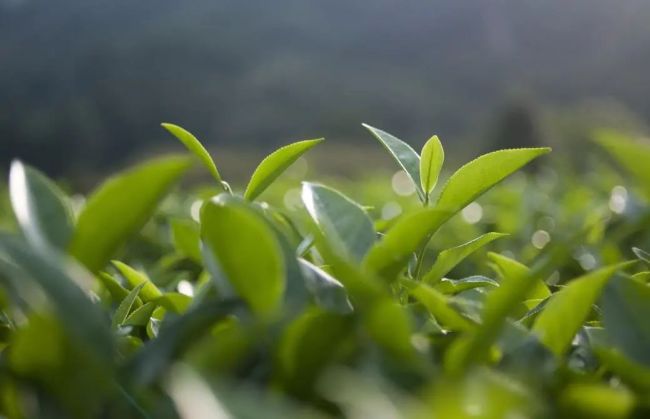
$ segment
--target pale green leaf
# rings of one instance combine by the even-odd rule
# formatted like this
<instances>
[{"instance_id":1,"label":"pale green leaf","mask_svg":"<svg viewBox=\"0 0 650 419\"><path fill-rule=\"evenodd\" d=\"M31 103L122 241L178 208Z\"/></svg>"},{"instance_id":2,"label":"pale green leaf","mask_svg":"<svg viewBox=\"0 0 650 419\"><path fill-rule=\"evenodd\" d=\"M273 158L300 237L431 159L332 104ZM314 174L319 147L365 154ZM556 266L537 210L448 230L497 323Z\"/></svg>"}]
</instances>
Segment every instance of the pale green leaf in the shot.
<instances>
[{"instance_id":1,"label":"pale green leaf","mask_svg":"<svg viewBox=\"0 0 650 419\"><path fill-rule=\"evenodd\" d=\"M549 152L551 148L530 148L528 149L511 149L492 152L481 156L463 166L452 175L444 186L436 205L437 208L455 213L464 208L492 187L536 158Z\"/></svg>"},{"instance_id":2,"label":"pale green leaf","mask_svg":"<svg viewBox=\"0 0 650 419\"><path fill-rule=\"evenodd\" d=\"M280 148L269 155L258 165L251 178L244 194L245 199L252 201L258 196L295 161L314 146L323 141L323 139L315 139L297 142Z\"/></svg>"},{"instance_id":3,"label":"pale green leaf","mask_svg":"<svg viewBox=\"0 0 650 419\"><path fill-rule=\"evenodd\" d=\"M493 279L482 276L473 276L457 280L449 279L445 278L435 284L433 288L438 291L444 294L457 294L461 292L476 288L498 287L499 283Z\"/></svg>"},{"instance_id":4,"label":"pale green leaf","mask_svg":"<svg viewBox=\"0 0 650 419\"><path fill-rule=\"evenodd\" d=\"M440 252L432 268L423 278L423 282L432 285L438 282L447 274L455 268L462 261L476 251L495 240L508 235L506 234L492 232L481 236L469 242L456 247L445 250Z\"/></svg>"},{"instance_id":5,"label":"pale green leaf","mask_svg":"<svg viewBox=\"0 0 650 419\"><path fill-rule=\"evenodd\" d=\"M145 163L110 179L98 188L88 200L80 215L69 249L70 253L90 270L96 272L104 267L122 244L148 221L159 203L166 195L172 186L189 167L190 159L177 157L167 157Z\"/></svg>"},{"instance_id":6,"label":"pale green leaf","mask_svg":"<svg viewBox=\"0 0 650 419\"><path fill-rule=\"evenodd\" d=\"M144 304L140 307L134 310L127 318L122 325L129 326L144 326L148 323L151 316L153 312L157 306L155 302L149 302Z\"/></svg>"},{"instance_id":7,"label":"pale green leaf","mask_svg":"<svg viewBox=\"0 0 650 419\"><path fill-rule=\"evenodd\" d=\"M496 253L489 253L488 256L491 261L495 264L504 282L511 281L515 281L519 278L525 278L530 272L529 268L518 261ZM535 284L526 297L527 299L538 300L544 299L550 296L551 292L545 282L538 278L533 280Z\"/></svg>"},{"instance_id":8,"label":"pale green leaf","mask_svg":"<svg viewBox=\"0 0 650 419\"><path fill-rule=\"evenodd\" d=\"M433 208L421 210L400 217L392 227L370 250L364 259L364 268L370 272L392 280L406 265L414 252L424 245L435 231L450 218L450 213Z\"/></svg>"},{"instance_id":9,"label":"pale green leaf","mask_svg":"<svg viewBox=\"0 0 650 419\"><path fill-rule=\"evenodd\" d=\"M444 161L444 150L438 136L432 136L425 144L422 149L420 159L420 177L422 189L425 194L430 194L436 186Z\"/></svg>"},{"instance_id":10,"label":"pale green leaf","mask_svg":"<svg viewBox=\"0 0 650 419\"><path fill-rule=\"evenodd\" d=\"M145 284L140 294L144 302L154 301L163 295L161 291L156 286L147 276L147 275L134 269L126 264L119 261L112 261L113 264L122 276L131 287L136 287L141 284Z\"/></svg>"},{"instance_id":11,"label":"pale green leaf","mask_svg":"<svg viewBox=\"0 0 650 419\"><path fill-rule=\"evenodd\" d=\"M192 134L183 128L179 126L169 123L161 123L162 126L184 144L187 149L198 158L201 162L208 170L217 182L221 183L222 179L215 163L209 153L197 138Z\"/></svg>"},{"instance_id":12,"label":"pale green leaf","mask_svg":"<svg viewBox=\"0 0 650 419\"><path fill-rule=\"evenodd\" d=\"M132 289L124 300L120 304L116 310L113 317L112 322L112 327L117 328L123 324L127 318L137 298L139 293L146 284L147 283L142 282L137 286Z\"/></svg>"},{"instance_id":13,"label":"pale green leaf","mask_svg":"<svg viewBox=\"0 0 650 419\"><path fill-rule=\"evenodd\" d=\"M595 135L596 141L604 148L615 158L622 168L635 177L649 198L650 196L650 165L647 164L650 159L650 144L635 140L624 134L609 130L600 130Z\"/></svg>"},{"instance_id":14,"label":"pale green leaf","mask_svg":"<svg viewBox=\"0 0 650 419\"><path fill-rule=\"evenodd\" d=\"M609 279L626 264L618 264L599 269L569 282L568 285L552 296L536 319L532 329L538 336L539 340L558 356L565 354L579 329L583 325Z\"/></svg>"},{"instance_id":15,"label":"pale green leaf","mask_svg":"<svg viewBox=\"0 0 650 419\"><path fill-rule=\"evenodd\" d=\"M474 325L471 321L461 315L456 309L451 306L447 296L425 284L412 281L405 281L409 294L422 304L433 317L447 330L465 331L473 329Z\"/></svg>"},{"instance_id":16,"label":"pale green leaf","mask_svg":"<svg viewBox=\"0 0 650 419\"><path fill-rule=\"evenodd\" d=\"M218 202L210 201L203 206L201 213L201 234L224 275L239 296L248 303L253 312L260 316L270 315L280 308L285 289L285 266L281 247L269 226L257 213L241 204L225 201Z\"/></svg>"}]
</instances>

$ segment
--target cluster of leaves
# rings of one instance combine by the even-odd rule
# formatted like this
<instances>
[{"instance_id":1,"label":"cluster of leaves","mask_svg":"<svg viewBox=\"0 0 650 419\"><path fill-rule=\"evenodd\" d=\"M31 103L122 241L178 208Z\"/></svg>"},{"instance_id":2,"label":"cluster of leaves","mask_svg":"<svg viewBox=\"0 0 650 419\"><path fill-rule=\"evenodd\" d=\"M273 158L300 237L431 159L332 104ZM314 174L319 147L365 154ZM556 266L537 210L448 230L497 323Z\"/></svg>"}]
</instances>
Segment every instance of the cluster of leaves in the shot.
<instances>
[{"instance_id":1,"label":"cluster of leaves","mask_svg":"<svg viewBox=\"0 0 650 419\"><path fill-rule=\"evenodd\" d=\"M36 169L15 161L9 176L9 196L18 229L0 233L0 370L0 411L6 417L97 418L304 417L484 417L644 417L650 413L650 319L649 254L636 248L637 261L624 261L623 252L608 252L607 262L566 278L576 248L601 242L608 229L599 217L588 218L580 228L569 229L523 263L511 257L514 253L488 253L481 263L492 268L496 275L454 276L464 262L487 246L510 239L495 230L434 253L432 242L454 242L454 236L437 234L463 209L531 161L549 152L547 148L502 150L484 155L456 170L442 187L436 189L445 158L439 138L432 136L419 154L403 141L379 129L365 126L411 179L420 207L386 222L373 219L372 211L331 187L311 182L302 183L302 214L292 214L259 200L270 185L292 164L322 139L302 141L281 148L260 162L243 194L236 194L223 178L211 156L191 133L173 124L162 124L191 154L152 160L107 180L81 205ZM639 180L642 188L650 185L646 148L610 133L602 133L599 142ZM189 209L181 195L169 193L195 160L213 176L215 186L200 193ZM552 277L561 270L562 281Z\"/></svg>"}]
</instances>

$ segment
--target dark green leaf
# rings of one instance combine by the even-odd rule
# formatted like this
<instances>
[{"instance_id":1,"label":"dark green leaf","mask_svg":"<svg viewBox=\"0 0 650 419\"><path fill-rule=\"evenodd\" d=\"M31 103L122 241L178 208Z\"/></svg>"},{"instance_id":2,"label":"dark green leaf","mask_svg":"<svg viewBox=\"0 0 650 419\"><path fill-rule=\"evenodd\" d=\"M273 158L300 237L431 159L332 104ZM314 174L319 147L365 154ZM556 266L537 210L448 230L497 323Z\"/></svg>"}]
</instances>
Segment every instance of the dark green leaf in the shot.
<instances>
[{"instance_id":1,"label":"dark green leaf","mask_svg":"<svg viewBox=\"0 0 650 419\"><path fill-rule=\"evenodd\" d=\"M11 166L9 179L11 203L18 222L26 238L35 246L53 246L61 250L66 250L74 228L73 214L65 195L57 185L40 172L15 160Z\"/></svg>"},{"instance_id":2,"label":"dark green leaf","mask_svg":"<svg viewBox=\"0 0 650 419\"><path fill-rule=\"evenodd\" d=\"M421 200L425 201L425 194L422 188L420 177L420 158L415 150L409 145L401 140L390 134L366 124L362 124L365 128L369 130L378 141L386 148L397 163L404 170L411 180L416 189Z\"/></svg>"},{"instance_id":3,"label":"dark green leaf","mask_svg":"<svg viewBox=\"0 0 650 419\"><path fill-rule=\"evenodd\" d=\"M635 361L650 367L650 316L650 287L629 278L619 275L609 282L601 299L602 319L605 330L612 343Z\"/></svg>"},{"instance_id":4,"label":"dark green leaf","mask_svg":"<svg viewBox=\"0 0 650 419\"><path fill-rule=\"evenodd\" d=\"M340 250L342 255L349 255L355 261L361 261L364 256L375 241L375 232L372 222L362 207L339 192L325 186L304 182L302 192L302 199L309 214L335 248Z\"/></svg>"}]
</instances>

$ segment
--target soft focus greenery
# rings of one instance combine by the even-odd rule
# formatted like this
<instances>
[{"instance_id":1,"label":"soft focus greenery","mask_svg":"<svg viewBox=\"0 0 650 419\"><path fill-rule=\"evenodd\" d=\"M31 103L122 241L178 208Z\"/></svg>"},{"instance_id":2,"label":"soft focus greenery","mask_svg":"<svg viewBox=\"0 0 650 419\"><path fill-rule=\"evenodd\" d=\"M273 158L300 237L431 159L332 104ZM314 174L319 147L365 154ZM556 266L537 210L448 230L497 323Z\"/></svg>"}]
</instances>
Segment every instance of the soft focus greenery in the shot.
<instances>
[{"instance_id":1,"label":"soft focus greenery","mask_svg":"<svg viewBox=\"0 0 650 419\"><path fill-rule=\"evenodd\" d=\"M7 418L284 418L288 417L493 418L641 418L650 416L650 257L650 229L649 146L612 131L597 131L580 169L564 164L546 148L507 149L480 156L455 171L444 166L444 139L433 136L419 153L390 133L365 126L395 161L395 175L377 176L369 166L367 181L312 180L305 154L323 140L302 141L282 147L261 162L247 186L230 187L218 154L211 156L194 135L176 125L163 124L187 148L187 154L146 161L103 182L87 197L71 196L35 168L15 160L3 191L0 247L0 413ZM176 187L192 166L205 172L210 183L200 187ZM519 170L536 160L535 171Z\"/></svg>"}]
</instances>

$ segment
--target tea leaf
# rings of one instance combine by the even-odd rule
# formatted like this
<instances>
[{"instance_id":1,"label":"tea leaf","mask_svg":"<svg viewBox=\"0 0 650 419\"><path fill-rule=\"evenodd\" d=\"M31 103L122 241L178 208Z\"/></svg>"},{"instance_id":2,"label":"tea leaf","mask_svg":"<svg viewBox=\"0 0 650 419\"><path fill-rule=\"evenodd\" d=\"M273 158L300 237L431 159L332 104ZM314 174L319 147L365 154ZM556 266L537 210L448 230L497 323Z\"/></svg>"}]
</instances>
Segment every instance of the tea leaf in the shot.
<instances>
[{"instance_id":1,"label":"tea leaf","mask_svg":"<svg viewBox=\"0 0 650 419\"><path fill-rule=\"evenodd\" d=\"M607 284L601 301L602 321L610 341L624 353L635 361L650 367L650 324L648 320L650 316L650 287L629 278L619 275Z\"/></svg>"},{"instance_id":2,"label":"tea leaf","mask_svg":"<svg viewBox=\"0 0 650 419\"><path fill-rule=\"evenodd\" d=\"M88 200L86 205L79 216L78 222L69 247L70 254L92 271L96 272L104 267L122 244L148 221L156 207L169 191L172 186L189 167L190 162L187 158L172 157L159 159L140 165L135 168L111 178L98 188Z\"/></svg>"},{"instance_id":3,"label":"tea leaf","mask_svg":"<svg viewBox=\"0 0 650 419\"><path fill-rule=\"evenodd\" d=\"M112 327L116 328L120 326L124 323L128 316L140 291L147 284L143 282L138 285L131 290L125 299L121 302L116 311L113 317L112 322Z\"/></svg>"},{"instance_id":4,"label":"tea leaf","mask_svg":"<svg viewBox=\"0 0 650 419\"><path fill-rule=\"evenodd\" d=\"M371 220L361 206L339 192L326 186L304 182L302 190L302 200L309 214L327 238L342 255L349 255L354 261L361 261L374 242L376 234Z\"/></svg>"},{"instance_id":5,"label":"tea leaf","mask_svg":"<svg viewBox=\"0 0 650 419\"><path fill-rule=\"evenodd\" d=\"M221 183L222 179L216 165L208 152L198 139L188 131L181 127L170 123L163 123L160 125L173 135L180 141L181 141L190 152L195 155L208 170L213 177L217 182Z\"/></svg>"},{"instance_id":6,"label":"tea leaf","mask_svg":"<svg viewBox=\"0 0 650 419\"><path fill-rule=\"evenodd\" d=\"M263 219L252 210L234 202L218 202L210 201L203 206L201 213L201 235L214 256L225 276L240 297L248 303L252 311L259 316L264 317L274 314L280 307L285 289L285 270L284 261L280 245Z\"/></svg>"},{"instance_id":7,"label":"tea leaf","mask_svg":"<svg viewBox=\"0 0 650 419\"><path fill-rule=\"evenodd\" d=\"M538 336L541 342L547 346L554 353L559 356L563 355L569 348L574 337L587 318L608 280L619 270L627 264L618 264L599 269L574 280L570 281L568 285L552 296L536 319L532 329Z\"/></svg>"},{"instance_id":8,"label":"tea leaf","mask_svg":"<svg viewBox=\"0 0 650 419\"><path fill-rule=\"evenodd\" d=\"M420 163L420 172L421 186L424 193L428 195L432 192L436 185L444 162L444 150L440 141L437 136L432 136L425 144L421 152Z\"/></svg>"},{"instance_id":9,"label":"tea leaf","mask_svg":"<svg viewBox=\"0 0 650 419\"><path fill-rule=\"evenodd\" d=\"M276 179L292 164L301 156L313 147L323 141L323 139L316 139L312 140L307 140L298 142L282 147L266 157L259 165L254 172L251 178L244 194L245 199L252 201L256 198Z\"/></svg>"},{"instance_id":10,"label":"tea leaf","mask_svg":"<svg viewBox=\"0 0 650 419\"><path fill-rule=\"evenodd\" d=\"M141 292L142 298L144 302L154 301L162 296L162 292L151 281L146 275L119 261L112 261L113 264L118 270L123 277L132 287L136 287L144 283L144 287Z\"/></svg>"},{"instance_id":11,"label":"tea leaf","mask_svg":"<svg viewBox=\"0 0 650 419\"><path fill-rule=\"evenodd\" d=\"M488 233L462 245L440 252L431 270L423 277L422 281L430 285L434 285L466 258L479 249L497 239L507 236L506 234L492 232Z\"/></svg>"},{"instance_id":12,"label":"tea leaf","mask_svg":"<svg viewBox=\"0 0 650 419\"><path fill-rule=\"evenodd\" d=\"M70 240L74 227L73 215L66 196L57 185L40 172L35 169L25 165L19 161L14 161L11 166L9 178L11 204L17 220L25 236L33 245L41 247L46 246L53 246L61 250L65 250Z\"/></svg>"},{"instance_id":13,"label":"tea leaf","mask_svg":"<svg viewBox=\"0 0 650 419\"><path fill-rule=\"evenodd\" d=\"M365 128L369 130L373 135L386 149L397 163L406 173L411 180L421 200L425 201L425 193L422 188L422 184L420 178L420 158L415 150L411 146L392 135L379 129L366 124L362 124Z\"/></svg>"},{"instance_id":14,"label":"tea leaf","mask_svg":"<svg viewBox=\"0 0 650 419\"><path fill-rule=\"evenodd\" d=\"M507 177L538 157L550 152L550 148L531 148L529 149L515 149L501 150L483 155L463 166L454 173L443 187L439 198L436 204L436 208L454 213L464 208L484 193Z\"/></svg>"}]
</instances>

